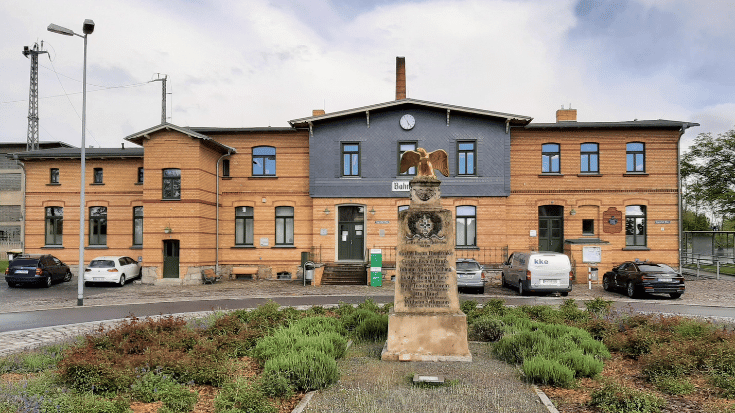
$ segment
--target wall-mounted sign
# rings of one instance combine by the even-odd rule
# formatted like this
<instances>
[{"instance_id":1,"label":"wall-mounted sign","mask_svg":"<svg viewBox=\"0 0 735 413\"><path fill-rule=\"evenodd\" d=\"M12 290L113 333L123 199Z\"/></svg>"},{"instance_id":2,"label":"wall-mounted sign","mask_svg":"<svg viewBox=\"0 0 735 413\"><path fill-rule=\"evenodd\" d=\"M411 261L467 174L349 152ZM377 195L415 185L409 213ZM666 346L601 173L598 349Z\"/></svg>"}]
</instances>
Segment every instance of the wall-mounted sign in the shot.
<instances>
[{"instance_id":1,"label":"wall-mounted sign","mask_svg":"<svg viewBox=\"0 0 735 413\"><path fill-rule=\"evenodd\" d=\"M537 235L537 231L535 230L530 230L529 235L531 237L536 237Z\"/></svg>"},{"instance_id":2,"label":"wall-mounted sign","mask_svg":"<svg viewBox=\"0 0 735 413\"><path fill-rule=\"evenodd\" d=\"M611 207L604 212L602 221L603 225L603 232L608 233L620 233L622 230L622 213L615 208Z\"/></svg>"},{"instance_id":3,"label":"wall-mounted sign","mask_svg":"<svg viewBox=\"0 0 735 413\"><path fill-rule=\"evenodd\" d=\"M597 246L582 246L583 258L583 263L601 263L601 247Z\"/></svg>"},{"instance_id":4,"label":"wall-mounted sign","mask_svg":"<svg viewBox=\"0 0 735 413\"><path fill-rule=\"evenodd\" d=\"M393 192L406 192L410 191L409 182L410 181L392 181L391 187Z\"/></svg>"},{"instance_id":5,"label":"wall-mounted sign","mask_svg":"<svg viewBox=\"0 0 735 413\"><path fill-rule=\"evenodd\" d=\"M267 238L260 238L260 246L268 246L269 244L269 239Z\"/></svg>"},{"instance_id":6,"label":"wall-mounted sign","mask_svg":"<svg viewBox=\"0 0 735 413\"><path fill-rule=\"evenodd\" d=\"M324 228L321 228L320 230L320 234L321 236L325 236L328 235L328 229Z\"/></svg>"},{"instance_id":7,"label":"wall-mounted sign","mask_svg":"<svg viewBox=\"0 0 735 413\"><path fill-rule=\"evenodd\" d=\"M655 220L655 224L671 224L671 220Z\"/></svg>"},{"instance_id":8,"label":"wall-mounted sign","mask_svg":"<svg viewBox=\"0 0 735 413\"><path fill-rule=\"evenodd\" d=\"M375 221L375 224L390 224L390 221Z\"/></svg>"}]
</instances>

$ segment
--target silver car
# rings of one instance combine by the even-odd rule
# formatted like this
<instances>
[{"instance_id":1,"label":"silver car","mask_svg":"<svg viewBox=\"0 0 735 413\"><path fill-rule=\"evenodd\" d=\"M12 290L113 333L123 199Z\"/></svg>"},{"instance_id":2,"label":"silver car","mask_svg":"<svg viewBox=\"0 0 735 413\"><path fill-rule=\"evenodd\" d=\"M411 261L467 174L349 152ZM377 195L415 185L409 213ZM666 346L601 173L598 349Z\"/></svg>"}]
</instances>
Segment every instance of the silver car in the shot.
<instances>
[{"instance_id":1,"label":"silver car","mask_svg":"<svg viewBox=\"0 0 735 413\"><path fill-rule=\"evenodd\" d=\"M141 277L141 264L128 256L104 256L98 257L92 260L85 270L84 275L84 279L85 285L91 282L115 283L119 286L124 286L127 280Z\"/></svg>"},{"instance_id":2,"label":"silver car","mask_svg":"<svg viewBox=\"0 0 735 413\"><path fill-rule=\"evenodd\" d=\"M456 262L457 284L459 288L472 288L483 295L484 291L486 281L484 272L482 267L475 259L458 259Z\"/></svg>"}]
</instances>

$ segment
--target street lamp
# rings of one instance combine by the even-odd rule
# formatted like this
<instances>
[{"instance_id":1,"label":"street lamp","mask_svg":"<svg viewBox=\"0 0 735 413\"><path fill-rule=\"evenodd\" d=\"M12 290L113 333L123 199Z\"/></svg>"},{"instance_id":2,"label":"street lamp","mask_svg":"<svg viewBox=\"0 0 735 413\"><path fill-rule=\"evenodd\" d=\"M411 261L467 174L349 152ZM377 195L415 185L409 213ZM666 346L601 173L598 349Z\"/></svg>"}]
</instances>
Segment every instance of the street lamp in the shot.
<instances>
[{"instance_id":1,"label":"street lamp","mask_svg":"<svg viewBox=\"0 0 735 413\"><path fill-rule=\"evenodd\" d=\"M73 36L75 35L84 39L84 57L83 80L83 98L82 121L81 149L80 153L81 165L80 196L80 217L79 248L78 291L77 306L83 306L84 268L84 252L85 204L85 180L86 158L85 144L86 121L86 78L87 56L87 36L93 32L95 24L91 19L85 19L83 26L83 36L71 30L52 23L47 28L48 31L68 36Z\"/></svg>"}]
</instances>

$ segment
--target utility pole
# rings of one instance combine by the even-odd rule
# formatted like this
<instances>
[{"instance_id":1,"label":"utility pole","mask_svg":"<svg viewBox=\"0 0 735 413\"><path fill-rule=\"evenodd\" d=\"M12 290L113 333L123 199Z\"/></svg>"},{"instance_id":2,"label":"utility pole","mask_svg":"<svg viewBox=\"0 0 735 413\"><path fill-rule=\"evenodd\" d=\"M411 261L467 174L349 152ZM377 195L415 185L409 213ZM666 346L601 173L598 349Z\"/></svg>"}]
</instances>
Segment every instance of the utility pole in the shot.
<instances>
[{"instance_id":1,"label":"utility pole","mask_svg":"<svg viewBox=\"0 0 735 413\"><path fill-rule=\"evenodd\" d=\"M167 116L166 118L166 87L167 75L158 73L156 73L157 79L151 81L151 82L160 81L162 82L162 102L161 123L166 123Z\"/></svg>"},{"instance_id":2,"label":"utility pole","mask_svg":"<svg viewBox=\"0 0 735 413\"><path fill-rule=\"evenodd\" d=\"M42 50L43 44L42 40L40 48L37 42L32 47L24 46L23 55L27 57L30 55L31 59L30 84L29 100L28 121L27 144L26 151L39 150L39 128L38 105L38 55L48 52Z\"/></svg>"}]
</instances>

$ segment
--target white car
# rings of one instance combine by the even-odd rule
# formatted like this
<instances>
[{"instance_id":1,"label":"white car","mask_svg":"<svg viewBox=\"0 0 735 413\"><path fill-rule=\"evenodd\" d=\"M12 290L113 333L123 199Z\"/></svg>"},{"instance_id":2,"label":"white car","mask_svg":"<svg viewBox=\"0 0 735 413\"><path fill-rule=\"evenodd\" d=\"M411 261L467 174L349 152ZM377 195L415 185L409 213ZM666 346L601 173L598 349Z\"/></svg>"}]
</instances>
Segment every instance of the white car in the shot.
<instances>
[{"instance_id":1,"label":"white car","mask_svg":"<svg viewBox=\"0 0 735 413\"><path fill-rule=\"evenodd\" d=\"M141 278L141 266L139 262L127 256L105 256L99 257L92 260L85 270L84 275L84 279L85 285L91 282L115 283L122 287L128 279Z\"/></svg>"}]
</instances>

